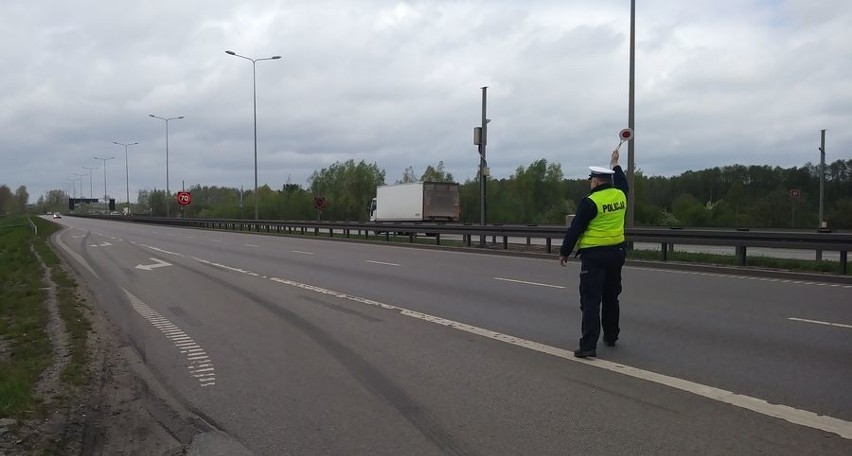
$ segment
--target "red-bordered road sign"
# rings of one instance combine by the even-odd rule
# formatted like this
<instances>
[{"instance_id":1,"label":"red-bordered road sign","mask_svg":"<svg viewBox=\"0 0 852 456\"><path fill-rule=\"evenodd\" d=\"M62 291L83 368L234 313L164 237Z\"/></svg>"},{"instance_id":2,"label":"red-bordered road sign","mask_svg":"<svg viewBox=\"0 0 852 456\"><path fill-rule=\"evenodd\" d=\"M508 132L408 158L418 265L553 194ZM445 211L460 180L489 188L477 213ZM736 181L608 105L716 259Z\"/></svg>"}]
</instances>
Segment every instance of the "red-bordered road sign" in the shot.
<instances>
[{"instance_id":1,"label":"red-bordered road sign","mask_svg":"<svg viewBox=\"0 0 852 456\"><path fill-rule=\"evenodd\" d=\"M317 209L323 209L326 205L326 199L323 197L315 197L314 200L314 207Z\"/></svg>"},{"instance_id":2,"label":"red-bordered road sign","mask_svg":"<svg viewBox=\"0 0 852 456\"><path fill-rule=\"evenodd\" d=\"M177 199L178 204L182 206L189 205L191 202L191 192L182 191L178 192L176 197Z\"/></svg>"},{"instance_id":3,"label":"red-bordered road sign","mask_svg":"<svg viewBox=\"0 0 852 456\"><path fill-rule=\"evenodd\" d=\"M801 197L801 193L800 189L796 188L794 188L790 190L790 197L794 199L798 199Z\"/></svg>"}]
</instances>

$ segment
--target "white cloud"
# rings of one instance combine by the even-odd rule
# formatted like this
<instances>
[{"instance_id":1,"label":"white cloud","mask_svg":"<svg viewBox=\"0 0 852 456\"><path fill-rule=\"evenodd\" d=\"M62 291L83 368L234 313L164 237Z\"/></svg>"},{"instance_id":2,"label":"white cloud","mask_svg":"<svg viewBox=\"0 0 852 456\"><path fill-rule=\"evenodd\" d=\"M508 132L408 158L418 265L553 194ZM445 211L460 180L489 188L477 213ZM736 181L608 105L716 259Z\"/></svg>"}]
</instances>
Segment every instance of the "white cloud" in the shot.
<instances>
[{"instance_id":1,"label":"white cloud","mask_svg":"<svg viewBox=\"0 0 852 456\"><path fill-rule=\"evenodd\" d=\"M410 164L419 172L442 159L458 179L472 178L478 161L471 131L479 123L481 86L488 85L489 163L496 177L508 177L517 167L541 158L561 162L568 177L579 177L587 164L603 164L627 120L628 2L580 0L500 1L205 1L124 3L93 0L77 2L7 0L0 5L0 53L6 71L0 73L0 149L3 155L0 183L27 186L33 199L51 188L70 188L69 178L86 166L99 166L92 156L116 155L108 165L110 193L124 199L123 149L111 141L141 142L129 150L131 196L140 188L165 188L164 123L147 115L186 116L170 124L170 187L177 190L181 183L228 186L253 186L252 97L251 63L225 54L226 49L251 57L282 55L283 59L257 63L259 181L278 187L288 180L304 184L312 171L349 158L379 163L393 182ZM792 166L815 160L820 128L828 128L828 160L851 157L852 134L842 129L850 124L852 100L852 5L845 1L695 1L651 0L638 2L636 80L636 164L648 174L667 174L735 163Z\"/></svg>"}]
</instances>

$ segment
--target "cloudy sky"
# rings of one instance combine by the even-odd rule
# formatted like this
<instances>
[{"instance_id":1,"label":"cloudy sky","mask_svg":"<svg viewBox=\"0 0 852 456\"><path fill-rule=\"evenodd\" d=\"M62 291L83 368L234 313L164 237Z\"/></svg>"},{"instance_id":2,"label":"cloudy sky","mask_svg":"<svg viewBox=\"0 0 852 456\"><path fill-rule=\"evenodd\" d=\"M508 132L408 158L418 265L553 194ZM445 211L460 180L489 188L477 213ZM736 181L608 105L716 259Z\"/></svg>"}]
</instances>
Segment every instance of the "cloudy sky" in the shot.
<instances>
[{"instance_id":1,"label":"cloudy sky","mask_svg":"<svg viewBox=\"0 0 852 456\"><path fill-rule=\"evenodd\" d=\"M129 143L128 165L131 201L139 189L166 188L166 123L148 116L185 117L168 123L170 190L197 184L253 188L252 63L224 53L226 49L253 58L281 55L283 59L257 62L258 179L276 189L289 182L306 186L312 171L349 159L378 163L392 183L411 165L417 174L441 159L460 182L475 176L478 159L471 130L480 123L482 86L488 86L489 162L494 177L508 177L518 167L542 158L561 164L567 177L583 177L587 165L606 165L619 130L627 126L628 98L629 0L470 0L393 1L385 0L225 1L3 0L0 4L0 88L0 182L14 189L25 184L33 202L47 190L79 188L89 197L89 166L94 169L94 196L104 194L103 162L92 157L116 157L107 162L107 193L121 201L126 198L125 150L112 141ZM739 163L788 167L819 161L819 129L827 129L827 161L852 158L852 2L845 0L639 0L636 15L636 166L649 175L664 175ZM75 172L85 176L72 185Z\"/></svg>"}]
</instances>

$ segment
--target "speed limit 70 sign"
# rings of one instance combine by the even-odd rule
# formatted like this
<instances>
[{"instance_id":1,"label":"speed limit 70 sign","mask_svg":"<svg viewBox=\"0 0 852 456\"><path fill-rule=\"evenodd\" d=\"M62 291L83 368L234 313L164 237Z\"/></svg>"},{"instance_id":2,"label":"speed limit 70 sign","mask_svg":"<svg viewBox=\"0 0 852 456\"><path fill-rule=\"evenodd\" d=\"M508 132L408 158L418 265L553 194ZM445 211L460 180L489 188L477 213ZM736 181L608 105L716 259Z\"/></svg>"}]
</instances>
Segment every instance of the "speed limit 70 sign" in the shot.
<instances>
[{"instance_id":1,"label":"speed limit 70 sign","mask_svg":"<svg viewBox=\"0 0 852 456\"><path fill-rule=\"evenodd\" d=\"M191 192L182 191L177 193L177 201L181 206L185 206L191 203Z\"/></svg>"}]
</instances>

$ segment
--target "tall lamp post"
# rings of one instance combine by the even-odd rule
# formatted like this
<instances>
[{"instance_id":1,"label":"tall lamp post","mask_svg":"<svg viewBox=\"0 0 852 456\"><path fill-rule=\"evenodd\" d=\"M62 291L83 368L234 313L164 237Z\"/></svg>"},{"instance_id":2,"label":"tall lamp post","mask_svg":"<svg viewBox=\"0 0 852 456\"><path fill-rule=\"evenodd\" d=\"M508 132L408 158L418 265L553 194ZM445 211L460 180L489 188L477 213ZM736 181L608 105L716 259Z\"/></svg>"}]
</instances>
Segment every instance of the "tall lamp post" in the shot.
<instances>
[{"instance_id":1,"label":"tall lamp post","mask_svg":"<svg viewBox=\"0 0 852 456\"><path fill-rule=\"evenodd\" d=\"M105 211L109 212L108 211L108 204L107 183L106 162L116 157L108 157L104 158L98 157L94 157L94 159L103 161L104 173L104 197Z\"/></svg>"},{"instance_id":2,"label":"tall lamp post","mask_svg":"<svg viewBox=\"0 0 852 456\"><path fill-rule=\"evenodd\" d=\"M819 203L819 219L818 228L825 228L824 207L825 159L825 137L826 129L821 129L821 144L819 148L820 152L820 160Z\"/></svg>"},{"instance_id":3,"label":"tall lamp post","mask_svg":"<svg viewBox=\"0 0 852 456\"><path fill-rule=\"evenodd\" d=\"M629 55L629 85L628 118L628 128L635 132L634 118L635 78L635 0L631 0L630 9L630 32ZM634 183L635 165L634 156L635 136L634 139L628 142L628 204L626 225L633 228L635 220L635 187Z\"/></svg>"},{"instance_id":4,"label":"tall lamp post","mask_svg":"<svg viewBox=\"0 0 852 456\"><path fill-rule=\"evenodd\" d=\"M71 199L76 198L76 189L75 178L72 177L67 179L71 182L72 187L71 194Z\"/></svg>"},{"instance_id":5,"label":"tall lamp post","mask_svg":"<svg viewBox=\"0 0 852 456\"><path fill-rule=\"evenodd\" d=\"M85 175L76 173L71 174L74 176L73 180L75 181L79 181L80 183L80 198L84 197L83 196L82 182L82 178L86 176Z\"/></svg>"},{"instance_id":6,"label":"tall lamp post","mask_svg":"<svg viewBox=\"0 0 852 456\"><path fill-rule=\"evenodd\" d=\"M129 177L128 154L128 146L140 144L138 142L128 143L122 143L114 141L112 142L117 145L124 146L125 150L126 179L126 200L127 204L126 209L126 214L130 214L129 185Z\"/></svg>"},{"instance_id":7,"label":"tall lamp post","mask_svg":"<svg viewBox=\"0 0 852 456\"><path fill-rule=\"evenodd\" d=\"M257 112L256 79L256 62L260 61L281 59L281 56L276 55L266 58L261 58L255 59L237 54L227 49L224 53L247 60L252 62L253 72L253 95L254 117L254 188L255 210L255 220L258 220L259 216L259 199L257 187L258 182L257 161Z\"/></svg>"},{"instance_id":8,"label":"tall lamp post","mask_svg":"<svg viewBox=\"0 0 852 456\"><path fill-rule=\"evenodd\" d=\"M170 117L168 118L157 116L153 114L149 114L149 117L165 121L166 129L166 187L167 195L165 203L166 203L166 217L169 217L169 206L171 195L170 193L169 182L169 121L183 119L185 116Z\"/></svg>"},{"instance_id":9,"label":"tall lamp post","mask_svg":"<svg viewBox=\"0 0 852 456\"><path fill-rule=\"evenodd\" d=\"M90 199L94 198L93 197L93 192L92 175L92 171L98 169L98 167L85 167L85 166L81 168L88 170L89 171L90 183Z\"/></svg>"}]
</instances>

